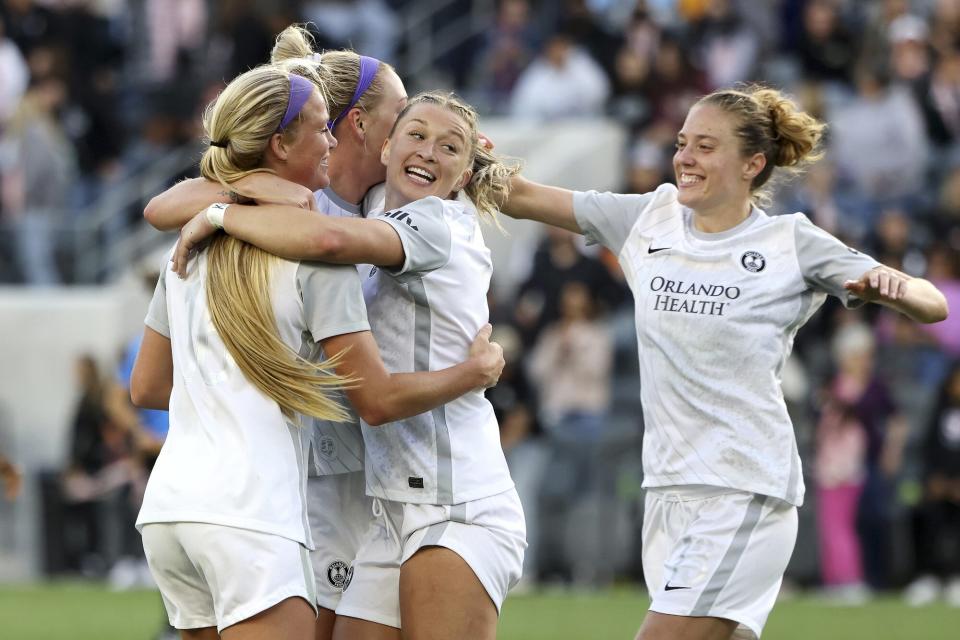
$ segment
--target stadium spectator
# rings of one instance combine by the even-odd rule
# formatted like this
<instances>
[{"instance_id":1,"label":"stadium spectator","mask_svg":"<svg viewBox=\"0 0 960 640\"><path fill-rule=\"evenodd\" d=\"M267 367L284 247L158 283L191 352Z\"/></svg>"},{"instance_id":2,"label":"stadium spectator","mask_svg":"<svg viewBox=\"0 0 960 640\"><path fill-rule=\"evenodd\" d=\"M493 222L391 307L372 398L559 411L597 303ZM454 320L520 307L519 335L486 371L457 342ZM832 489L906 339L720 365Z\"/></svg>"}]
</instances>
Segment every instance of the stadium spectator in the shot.
<instances>
[{"instance_id":1,"label":"stadium spectator","mask_svg":"<svg viewBox=\"0 0 960 640\"><path fill-rule=\"evenodd\" d=\"M592 292L583 282L569 281L560 286L559 317L541 333L530 354L528 371L538 393L540 420L543 425L550 456L541 498L545 532L550 534L543 539L544 557L551 553L569 570L573 584L580 587L599 586L608 582L612 577L609 537L612 531L608 523L597 520L594 527L586 528L588 535L580 539L575 554L564 548L574 528L573 514L584 501L595 503L614 488L605 483L603 452L604 430L610 402L613 344L610 328L596 315Z\"/></svg>"},{"instance_id":2,"label":"stadium spectator","mask_svg":"<svg viewBox=\"0 0 960 640\"><path fill-rule=\"evenodd\" d=\"M913 542L917 577L904 592L905 601L914 606L923 606L931 603L942 594L949 606L960 607L960 507L960 363L955 362L941 387L923 439L922 456L923 469L921 502L915 510Z\"/></svg>"},{"instance_id":3,"label":"stadium spectator","mask_svg":"<svg viewBox=\"0 0 960 640\"><path fill-rule=\"evenodd\" d=\"M313 23L320 34L322 42L330 44L330 48L350 47L362 52L366 55L382 60L392 60L396 56L398 33L397 26L400 22L388 4L382 0L309 0L304 2L302 11L306 20Z\"/></svg>"},{"instance_id":4,"label":"stadium spectator","mask_svg":"<svg viewBox=\"0 0 960 640\"><path fill-rule=\"evenodd\" d=\"M3 213L16 231L16 248L22 280L33 285L53 285L61 282L63 277L56 263L56 224L64 219L66 205L75 174L74 152L56 115L66 96L64 83L55 76L37 80L27 91L4 137L3 182L2 189Z\"/></svg>"},{"instance_id":5,"label":"stadium spectator","mask_svg":"<svg viewBox=\"0 0 960 640\"><path fill-rule=\"evenodd\" d=\"M0 17L0 132L14 114L27 87L29 80L29 71L25 60L18 47L5 33L2 17Z\"/></svg>"},{"instance_id":6,"label":"stadium spectator","mask_svg":"<svg viewBox=\"0 0 960 640\"><path fill-rule=\"evenodd\" d=\"M728 86L751 79L759 57L761 42L759 36L745 20L733 0L710 0L706 15L693 25L693 38L697 45L697 54L700 65L704 70L708 86L711 90Z\"/></svg>"},{"instance_id":7,"label":"stadium spectator","mask_svg":"<svg viewBox=\"0 0 960 640\"><path fill-rule=\"evenodd\" d=\"M865 479L867 434L854 409L857 401L861 384L858 378L863 370L871 371L874 339L870 328L860 323L850 323L841 328L833 337L833 359L838 371L826 390L822 402L821 416L817 425L814 470L817 492L817 522L822 580L830 598L849 604L861 604L869 595L864 583L861 546L856 524L857 508Z\"/></svg>"},{"instance_id":8,"label":"stadium spectator","mask_svg":"<svg viewBox=\"0 0 960 640\"><path fill-rule=\"evenodd\" d=\"M587 52L573 43L569 35L562 33L556 33L548 38L540 55L521 74L516 83L511 99L510 114L516 118L544 121L566 118L597 116L603 112L610 90L610 83L604 71L590 56Z\"/></svg>"},{"instance_id":9,"label":"stadium spectator","mask_svg":"<svg viewBox=\"0 0 960 640\"><path fill-rule=\"evenodd\" d=\"M536 56L541 44L540 28L533 19L529 0L504 0L499 6L495 23L484 34L477 55L472 82L473 90L479 101L489 112L498 114L508 112L510 97L521 74Z\"/></svg>"}]
</instances>

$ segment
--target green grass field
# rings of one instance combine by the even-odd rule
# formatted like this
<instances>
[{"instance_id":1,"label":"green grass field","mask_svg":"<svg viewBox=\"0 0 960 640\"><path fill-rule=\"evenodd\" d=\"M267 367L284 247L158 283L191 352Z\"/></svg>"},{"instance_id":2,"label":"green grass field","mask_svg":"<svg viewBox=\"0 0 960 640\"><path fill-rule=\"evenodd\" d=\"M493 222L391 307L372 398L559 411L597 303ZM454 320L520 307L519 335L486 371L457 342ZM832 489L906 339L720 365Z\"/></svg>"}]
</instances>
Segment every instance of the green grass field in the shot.
<instances>
[{"instance_id":1,"label":"green grass field","mask_svg":"<svg viewBox=\"0 0 960 640\"><path fill-rule=\"evenodd\" d=\"M49 585L25 587L0 587L0 638L6 640L150 640L162 616L159 595L144 591L115 593L100 587L77 583L57 583ZM913 610L894 600L880 600L863 607L836 607L814 599L802 597L778 604L763 635L765 640L955 640L960 639L960 609L950 609L942 605ZM648 603L643 593L630 590L618 590L587 595L551 594L512 596L504 607L499 640L632 640Z\"/></svg>"}]
</instances>

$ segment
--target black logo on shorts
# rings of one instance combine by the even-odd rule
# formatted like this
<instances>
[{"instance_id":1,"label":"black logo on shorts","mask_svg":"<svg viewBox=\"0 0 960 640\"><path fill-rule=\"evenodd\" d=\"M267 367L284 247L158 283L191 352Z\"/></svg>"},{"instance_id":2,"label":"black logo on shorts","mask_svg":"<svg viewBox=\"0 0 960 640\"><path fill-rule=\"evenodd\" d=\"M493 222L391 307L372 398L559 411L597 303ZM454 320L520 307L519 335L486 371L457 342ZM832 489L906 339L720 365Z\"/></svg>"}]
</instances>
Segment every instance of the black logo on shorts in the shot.
<instances>
[{"instance_id":1,"label":"black logo on shorts","mask_svg":"<svg viewBox=\"0 0 960 640\"><path fill-rule=\"evenodd\" d=\"M422 477L408 477L408 484L410 488L415 488L420 489L424 488L424 481Z\"/></svg>"},{"instance_id":2,"label":"black logo on shorts","mask_svg":"<svg viewBox=\"0 0 960 640\"><path fill-rule=\"evenodd\" d=\"M327 570L327 574L328 580L332 586L338 589L343 589L348 581L348 576L352 569L344 562L340 560L336 560L330 564Z\"/></svg>"},{"instance_id":3,"label":"black logo on shorts","mask_svg":"<svg viewBox=\"0 0 960 640\"><path fill-rule=\"evenodd\" d=\"M744 268L749 271L755 273L762 271L765 267L765 258L760 253L753 251L746 251L741 258L741 263Z\"/></svg>"},{"instance_id":4,"label":"black logo on shorts","mask_svg":"<svg viewBox=\"0 0 960 640\"><path fill-rule=\"evenodd\" d=\"M670 247L665 247L653 248L652 246L648 246L648 254L652 254L665 250L672 248Z\"/></svg>"},{"instance_id":5,"label":"black logo on shorts","mask_svg":"<svg viewBox=\"0 0 960 640\"><path fill-rule=\"evenodd\" d=\"M332 436L324 436L320 439L319 446L319 451L324 458L330 460L335 458L337 449L336 442Z\"/></svg>"},{"instance_id":6,"label":"black logo on shorts","mask_svg":"<svg viewBox=\"0 0 960 640\"><path fill-rule=\"evenodd\" d=\"M692 587L682 586L674 586L667 583L664 588L665 591L679 590L684 589L689 589Z\"/></svg>"},{"instance_id":7,"label":"black logo on shorts","mask_svg":"<svg viewBox=\"0 0 960 640\"><path fill-rule=\"evenodd\" d=\"M354 567L350 566L346 573L346 575L342 587L342 591L346 591L346 590L351 584L354 573Z\"/></svg>"}]
</instances>

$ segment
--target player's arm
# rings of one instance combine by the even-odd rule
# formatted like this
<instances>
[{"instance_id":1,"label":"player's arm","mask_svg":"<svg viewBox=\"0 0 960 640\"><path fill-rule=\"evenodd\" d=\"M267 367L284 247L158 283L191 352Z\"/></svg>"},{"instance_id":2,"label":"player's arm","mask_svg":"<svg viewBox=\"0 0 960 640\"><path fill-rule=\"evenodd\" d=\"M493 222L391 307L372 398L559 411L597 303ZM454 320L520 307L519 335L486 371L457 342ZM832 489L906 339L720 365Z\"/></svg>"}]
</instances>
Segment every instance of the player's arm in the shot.
<instances>
[{"instance_id":1,"label":"player's arm","mask_svg":"<svg viewBox=\"0 0 960 640\"><path fill-rule=\"evenodd\" d=\"M184 180L151 199L144 211L144 217L155 228L166 231L178 229L190 221L196 213L215 203L283 203L312 210L314 203L313 193L305 187L281 178L270 172L254 172L232 183L232 189L226 189L222 184L201 178Z\"/></svg>"},{"instance_id":2,"label":"player's arm","mask_svg":"<svg viewBox=\"0 0 960 640\"><path fill-rule=\"evenodd\" d=\"M171 340L148 326L144 330L144 336L133 369L130 382L130 396L134 405L141 408L167 410L173 385L173 366Z\"/></svg>"},{"instance_id":3,"label":"player's arm","mask_svg":"<svg viewBox=\"0 0 960 640\"><path fill-rule=\"evenodd\" d=\"M949 312L947 300L941 291L926 279L912 277L902 272L884 265L880 265L866 272L858 280L848 280L843 287L864 301L877 303L895 310L920 323L935 323L946 319Z\"/></svg>"},{"instance_id":4,"label":"player's arm","mask_svg":"<svg viewBox=\"0 0 960 640\"><path fill-rule=\"evenodd\" d=\"M268 204L258 206L232 205L221 211L222 219L218 222L228 234L276 255L293 260L308 260L339 264L371 264L383 267L401 267L405 260L405 249L398 234L389 223L379 220L318 215L295 207ZM180 238L173 256L173 270L183 277L194 250L218 230L210 219L210 211L201 211L182 228Z\"/></svg>"},{"instance_id":5,"label":"player's arm","mask_svg":"<svg viewBox=\"0 0 960 640\"><path fill-rule=\"evenodd\" d=\"M509 196L501 206L502 213L514 218L532 220L569 230L579 234L584 233L574 217L573 191L566 189L540 184L518 175L511 179L511 187Z\"/></svg>"},{"instance_id":6,"label":"player's arm","mask_svg":"<svg viewBox=\"0 0 960 640\"><path fill-rule=\"evenodd\" d=\"M383 364L377 345L369 331L361 331L327 338L321 341L325 353L333 357L340 355L340 363L336 370L337 374L361 378L361 383L344 391L364 423L377 426L419 414L451 401L472 390L493 386L497 381L504 365L501 346L489 340L491 328L488 324L479 333L471 346L467 361L452 367L438 371L409 373L389 373Z\"/></svg>"}]
</instances>

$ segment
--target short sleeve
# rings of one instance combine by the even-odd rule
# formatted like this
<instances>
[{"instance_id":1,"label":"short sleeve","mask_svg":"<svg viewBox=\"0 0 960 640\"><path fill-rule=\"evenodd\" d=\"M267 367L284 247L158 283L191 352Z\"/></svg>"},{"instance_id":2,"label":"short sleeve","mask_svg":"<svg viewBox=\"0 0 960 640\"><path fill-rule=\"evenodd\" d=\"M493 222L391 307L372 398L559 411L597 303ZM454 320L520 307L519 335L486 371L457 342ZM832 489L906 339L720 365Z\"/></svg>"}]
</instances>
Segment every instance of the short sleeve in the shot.
<instances>
[{"instance_id":1,"label":"short sleeve","mask_svg":"<svg viewBox=\"0 0 960 640\"><path fill-rule=\"evenodd\" d=\"M296 277L298 292L302 299L306 324L314 340L318 342L334 336L369 330L366 309L363 299L359 275L357 269L352 265L333 265L311 262L301 262L298 267Z\"/></svg>"},{"instance_id":2,"label":"short sleeve","mask_svg":"<svg viewBox=\"0 0 960 640\"><path fill-rule=\"evenodd\" d=\"M844 281L858 279L867 271L880 265L875 259L848 246L829 233L818 227L802 214L795 214L795 244L799 266L804 279L811 288L837 297L849 308L862 305L863 301L844 289Z\"/></svg>"},{"instance_id":3,"label":"short sleeve","mask_svg":"<svg viewBox=\"0 0 960 640\"><path fill-rule=\"evenodd\" d=\"M166 298L166 280L168 269L163 267L159 276L157 284L144 321L146 325L158 333L168 338L170 337L170 332Z\"/></svg>"},{"instance_id":4,"label":"short sleeve","mask_svg":"<svg viewBox=\"0 0 960 640\"><path fill-rule=\"evenodd\" d=\"M444 215L444 206L463 206L431 196L414 202L394 210L384 212L374 219L390 224L399 235L404 251L405 259L401 268L386 270L401 282L444 266L449 260L452 240L450 227Z\"/></svg>"},{"instance_id":5,"label":"short sleeve","mask_svg":"<svg viewBox=\"0 0 960 640\"><path fill-rule=\"evenodd\" d=\"M598 243L610 249L615 255L619 255L630 232L644 210L650 205L656 192L641 194L616 194L608 192L588 191L584 192L574 192L573 203L575 218L589 244Z\"/></svg>"}]
</instances>

